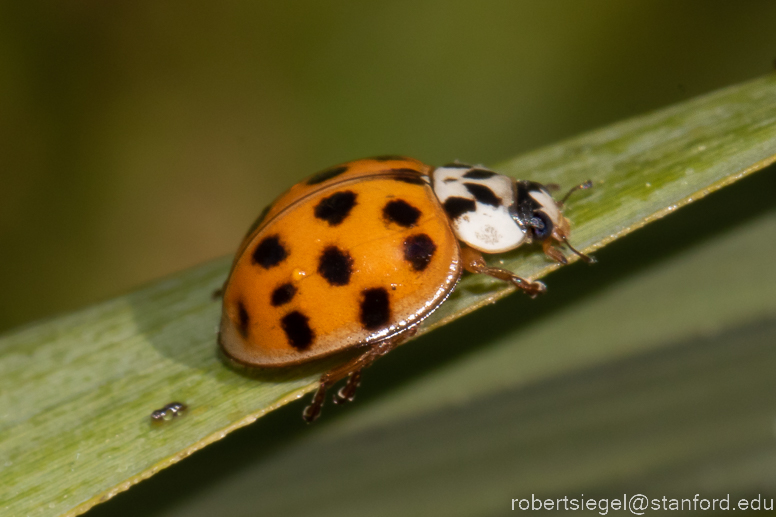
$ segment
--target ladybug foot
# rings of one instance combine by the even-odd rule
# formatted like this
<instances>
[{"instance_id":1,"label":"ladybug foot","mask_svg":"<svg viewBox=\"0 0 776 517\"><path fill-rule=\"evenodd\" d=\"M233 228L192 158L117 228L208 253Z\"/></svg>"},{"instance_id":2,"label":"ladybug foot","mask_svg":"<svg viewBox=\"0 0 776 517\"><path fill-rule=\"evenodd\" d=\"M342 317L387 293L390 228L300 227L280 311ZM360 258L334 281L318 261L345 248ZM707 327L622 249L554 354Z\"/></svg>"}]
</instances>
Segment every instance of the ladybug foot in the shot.
<instances>
[{"instance_id":1,"label":"ladybug foot","mask_svg":"<svg viewBox=\"0 0 776 517\"><path fill-rule=\"evenodd\" d=\"M355 392L360 385L361 377L361 371L360 370L351 374L346 385L341 388L333 398L334 404L342 404L353 401L355 397Z\"/></svg>"},{"instance_id":2,"label":"ladybug foot","mask_svg":"<svg viewBox=\"0 0 776 517\"><path fill-rule=\"evenodd\" d=\"M538 295L546 292L547 288L543 283L539 281L531 282L530 283L521 278L517 277L522 283L513 282L518 288L523 289L531 298L535 298ZM525 281L527 285L523 284Z\"/></svg>"},{"instance_id":3,"label":"ladybug foot","mask_svg":"<svg viewBox=\"0 0 776 517\"><path fill-rule=\"evenodd\" d=\"M321 403L316 405L311 405L307 406L303 412L303 420L308 424L312 423L320 416L321 410Z\"/></svg>"},{"instance_id":4,"label":"ladybug foot","mask_svg":"<svg viewBox=\"0 0 776 517\"><path fill-rule=\"evenodd\" d=\"M310 404L305 409L303 412L303 418L305 422L309 424L315 421L320 415L323 403L324 403L327 386L325 383L321 382Z\"/></svg>"},{"instance_id":5,"label":"ladybug foot","mask_svg":"<svg viewBox=\"0 0 776 517\"><path fill-rule=\"evenodd\" d=\"M543 250L546 256L552 260L561 264L566 265L568 261L561 251L557 248L552 245L549 239L542 244Z\"/></svg>"}]
</instances>

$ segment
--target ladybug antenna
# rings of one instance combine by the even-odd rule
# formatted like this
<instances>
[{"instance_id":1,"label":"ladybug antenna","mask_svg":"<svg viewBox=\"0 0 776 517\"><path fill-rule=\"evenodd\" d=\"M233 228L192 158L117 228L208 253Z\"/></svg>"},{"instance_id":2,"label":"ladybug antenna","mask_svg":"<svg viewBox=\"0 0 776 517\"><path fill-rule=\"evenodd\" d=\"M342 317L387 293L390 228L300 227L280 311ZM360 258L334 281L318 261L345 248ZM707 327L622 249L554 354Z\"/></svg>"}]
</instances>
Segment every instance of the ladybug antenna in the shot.
<instances>
[{"instance_id":1,"label":"ladybug antenna","mask_svg":"<svg viewBox=\"0 0 776 517\"><path fill-rule=\"evenodd\" d=\"M580 190L584 190L592 188L593 184L591 180L584 181L585 182L575 186L569 190L560 202L560 205L563 205L567 200L575 191Z\"/></svg>"},{"instance_id":2,"label":"ladybug antenna","mask_svg":"<svg viewBox=\"0 0 776 517\"><path fill-rule=\"evenodd\" d=\"M596 263L598 261L593 257L585 254L581 252L576 249L569 243L568 239L564 237L563 241L568 248L574 253L587 263L590 264Z\"/></svg>"}]
</instances>

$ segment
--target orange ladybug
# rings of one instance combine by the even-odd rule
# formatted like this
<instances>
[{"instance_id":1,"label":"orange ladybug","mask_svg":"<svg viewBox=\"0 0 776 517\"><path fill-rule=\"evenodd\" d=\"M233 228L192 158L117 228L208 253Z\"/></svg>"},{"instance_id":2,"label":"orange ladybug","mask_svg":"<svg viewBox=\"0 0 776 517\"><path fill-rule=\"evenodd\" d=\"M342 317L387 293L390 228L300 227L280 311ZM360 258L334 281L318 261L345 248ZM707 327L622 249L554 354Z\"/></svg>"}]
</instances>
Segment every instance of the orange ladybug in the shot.
<instances>
[{"instance_id":1,"label":"orange ladybug","mask_svg":"<svg viewBox=\"0 0 776 517\"><path fill-rule=\"evenodd\" d=\"M455 163L436 168L407 157L387 156L355 161L329 168L295 185L262 213L242 241L224 288L219 345L228 358L249 367L285 367L319 359L351 348L364 351L343 365L323 374L311 404L303 412L308 423L318 417L327 389L345 376L350 378L334 399L338 403L353 400L363 368L411 337L417 325L443 303L458 282L463 270L485 274L510 282L532 296L545 291L544 284L524 279L505 269L488 267L481 254L504 252L527 242L540 241L549 258L565 263L565 257L552 243L563 243L589 263L593 259L573 249L568 243L569 222L562 214L562 204L551 198L550 187L506 177L484 168ZM590 187L590 181L571 190Z\"/></svg>"}]
</instances>

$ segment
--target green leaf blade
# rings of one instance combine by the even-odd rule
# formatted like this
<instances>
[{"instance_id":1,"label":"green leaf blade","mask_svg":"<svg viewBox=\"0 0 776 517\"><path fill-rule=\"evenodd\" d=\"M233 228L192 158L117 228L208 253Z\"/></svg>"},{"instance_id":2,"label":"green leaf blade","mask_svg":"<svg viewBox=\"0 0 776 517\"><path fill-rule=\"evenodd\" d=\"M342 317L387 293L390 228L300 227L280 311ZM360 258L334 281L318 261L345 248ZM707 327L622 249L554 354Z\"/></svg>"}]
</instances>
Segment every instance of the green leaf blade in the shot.
<instances>
[{"instance_id":1,"label":"green leaf blade","mask_svg":"<svg viewBox=\"0 0 776 517\"><path fill-rule=\"evenodd\" d=\"M28 327L0 339L0 508L2 515L55 515L80 513L275 408L313 389L318 371L302 368L274 381L252 379L226 368L216 353L215 336L221 306L210 295L223 282L229 261L220 259L134 293L77 313ZM593 250L773 162L776 151L776 77L768 76L610 127L525 155L498 168L509 175L568 187L592 178L597 188L571 199L567 212L574 225L572 240L578 247ZM456 292L424 325L423 331L440 326L512 291L496 281L471 276L464 278ZM494 260L524 276L538 278L557 268L534 250L522 249ZM190 405L190 413L165 425L152 426L149 413L175 399Z\"/></svg>"}]
</instances>

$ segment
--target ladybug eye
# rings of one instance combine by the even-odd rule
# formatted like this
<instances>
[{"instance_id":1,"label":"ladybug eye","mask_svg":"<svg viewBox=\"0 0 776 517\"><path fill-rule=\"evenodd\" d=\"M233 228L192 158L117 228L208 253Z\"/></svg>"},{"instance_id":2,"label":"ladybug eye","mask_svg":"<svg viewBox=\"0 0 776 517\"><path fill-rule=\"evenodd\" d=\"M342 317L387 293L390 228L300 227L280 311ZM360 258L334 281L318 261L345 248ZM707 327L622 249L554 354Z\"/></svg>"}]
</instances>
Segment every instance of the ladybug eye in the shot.
<instances>
[{"instance_id":1,"label":"ladybug eye","mask_svg":"<svg viewBox=\"0 0 776 517\"><path fill-rule=\"evenodd\" d=\"M549 217L543 211L535 211L531 219L531 224L533 236L538 240L542 241L549 237L552 233L553 229L553 224Z\"/></svg>"}]
</instances>

